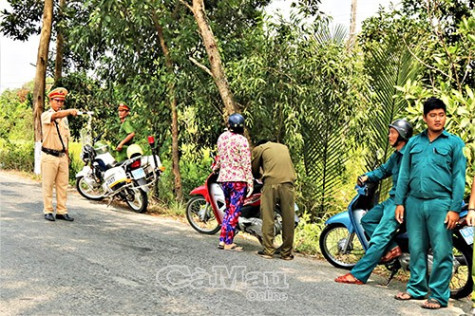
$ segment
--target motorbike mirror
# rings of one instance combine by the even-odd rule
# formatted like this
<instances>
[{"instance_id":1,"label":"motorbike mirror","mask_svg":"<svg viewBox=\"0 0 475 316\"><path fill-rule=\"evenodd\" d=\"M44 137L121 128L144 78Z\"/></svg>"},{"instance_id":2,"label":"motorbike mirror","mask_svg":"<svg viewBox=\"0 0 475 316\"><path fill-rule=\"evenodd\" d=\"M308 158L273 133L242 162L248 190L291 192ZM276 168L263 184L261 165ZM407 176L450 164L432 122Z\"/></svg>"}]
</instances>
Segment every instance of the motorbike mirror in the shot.
<instances>
[{"instance_id":1,"label":"motorbike mirror","mask_svg":"<svg viewBox=\"0 0 475 316\"><path fill-rule=\"evenodd\" d=\"M152 146L154 145L155 141L155 140L154 136L148 136L148 143Z\"/></svg>"},{"instance_id":2,"label":"motorbike mirror","mask_svg":"<svg viewBox=\"0 0 475 316\"><path fill-rule=\"evenodd\" d=\"M102 132L98 134L93 140L93 144L94 144L103 136L104 132Z\"/></svg>"}]
</instances>

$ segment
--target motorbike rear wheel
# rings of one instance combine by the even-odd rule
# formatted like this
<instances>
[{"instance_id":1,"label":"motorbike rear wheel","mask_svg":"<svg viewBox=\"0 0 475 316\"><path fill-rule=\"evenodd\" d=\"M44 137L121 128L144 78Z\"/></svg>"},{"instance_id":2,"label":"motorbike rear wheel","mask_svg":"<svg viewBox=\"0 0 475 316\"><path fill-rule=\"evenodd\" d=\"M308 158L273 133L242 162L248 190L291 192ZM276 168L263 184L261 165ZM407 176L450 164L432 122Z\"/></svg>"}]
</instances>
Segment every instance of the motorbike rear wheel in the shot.
<instances>
[{"instance_id":1,"label":"motorbike rear wheel","mask_svg":"<svg viewBox=\"0 0 475 316\"><path fill-rule=\"evenodd\" d=\"M105 195L105 193L100 184L97 188L95 188L90 186L86 181L84 177L85 176L81 176L76 179L76 188L79 193L84 197L91 200L100 200L104 199Z\"/></svg>"},{"instance_id":2,"label":"motorbike rear wheel","mask_svg":"<svg viewBox=\"0 0 475 316\"><path fill-rule=\"evenodd\" d=\"M319 241L320 248L323 255L332 265L338 268L348 269L348 270L352 269L363 256L365 251L358 238L355 233L350 234L347 228L342 224L329 224L321 233Z\"/></svg>"},{"instance_id":3,"label":"motorbike rear wheel","mask_svg":"<svg viewBox=\"0 0 475 316\"><path fill-rule=\"evenodd\" d=\"M218 232L222 228L217 220L210 204L207 202L203 196L193 196L188 202L186 208L186 216L188 221L193 228L200 233L212 235Z\"/></svg>"},{"instance_id":4,"label":"motorbike rear wheel","mask_svg":"<svg viewBox=\"0 0 475 316\"><path fill-rule=\"evenodd\" d=\"M450 290L450 297L454 299L458 299L466 297L472 293L473 281L472 276L472 272L473 252L472 248L465 243L463 239L453 237L453 251L454 261L453 274L449 284Z\"/></svg>"},{"instance_id":5,"label":"motorbike rear wheel","mask_svg":"<svg viewBox=\"0 0 475 316\"><path fill-rule=\"evenodd\" d=\"M141 189L131 189L129 190L128 191L128 198L125 199L129 207L134 211L139 213L143 213L146 212L148 204L148 197L146 192Z\"/></svg>"}]
</instances>

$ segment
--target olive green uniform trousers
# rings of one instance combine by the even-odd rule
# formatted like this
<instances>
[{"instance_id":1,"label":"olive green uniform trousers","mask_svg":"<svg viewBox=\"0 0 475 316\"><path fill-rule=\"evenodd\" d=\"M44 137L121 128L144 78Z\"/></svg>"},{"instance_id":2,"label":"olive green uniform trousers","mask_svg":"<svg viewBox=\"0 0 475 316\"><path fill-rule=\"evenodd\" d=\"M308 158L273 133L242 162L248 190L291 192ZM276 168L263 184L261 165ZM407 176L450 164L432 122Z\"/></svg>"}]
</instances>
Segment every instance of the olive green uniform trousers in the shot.
<instances>
[{"instance_id":1,"label":"olive green uniform trousers","mask_svg":"<svg viewBox=\"0 0 475 316\"><path fill-rule=\"evenodd\" d=\"M291 183L283 183L279 184L264 184L261 197L261 215L263 222L262 228L263 232L263 243L265 255L273 255L275 250L273 245L275 232L274 223L275 216L274 209L278 202L280 206L282 219L282 235L283 243L281 249L281 257L291 256L292 252L294 233L294 221L295 217L294 202L295 198L294 185Z\"/></svg>"}]
</instances>

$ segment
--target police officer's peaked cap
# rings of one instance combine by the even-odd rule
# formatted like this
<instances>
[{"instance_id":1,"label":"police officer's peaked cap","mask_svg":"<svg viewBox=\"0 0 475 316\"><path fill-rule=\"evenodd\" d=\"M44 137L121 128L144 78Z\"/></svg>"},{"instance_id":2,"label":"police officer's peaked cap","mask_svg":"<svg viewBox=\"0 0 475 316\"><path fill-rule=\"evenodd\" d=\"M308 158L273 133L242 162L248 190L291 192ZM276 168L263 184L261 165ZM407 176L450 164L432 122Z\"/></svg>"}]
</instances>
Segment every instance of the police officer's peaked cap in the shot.
<instances>
[{"instance_id":1,"label":"police officer's peaked cap","mask_svg":"<svg viewBox=\"0 0 475 316\"><path fill-rule=\"evenodd\" d=\"M58 87L49 92L48 96L50 100L51 99L59 99L64 100L66 97L68 93L68 90L62 87Z\"/></svg>"}]
</instances>

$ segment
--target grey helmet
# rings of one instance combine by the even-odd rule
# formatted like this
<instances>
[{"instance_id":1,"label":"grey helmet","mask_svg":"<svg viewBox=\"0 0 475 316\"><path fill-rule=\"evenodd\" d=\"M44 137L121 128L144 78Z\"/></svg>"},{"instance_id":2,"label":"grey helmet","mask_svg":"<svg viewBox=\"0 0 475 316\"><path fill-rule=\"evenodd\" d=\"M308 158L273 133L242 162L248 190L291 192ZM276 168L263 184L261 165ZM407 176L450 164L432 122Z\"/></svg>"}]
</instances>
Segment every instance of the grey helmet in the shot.
<instances>
[{"instance_id":1,"label":"grey helmet","mask_svg":"<svg viewBox=\"0 0 475 316\"><path fill-rule=\"evenodd\" d=\"M397 130L399 134L400 139L405 140L403 141L408 141L409 139L413 134L413 129L412 124L405 119L399 119L397 120L396 120L390 124L389 125L390 128L393 128Z\"/></svg>"}]
</instances>

